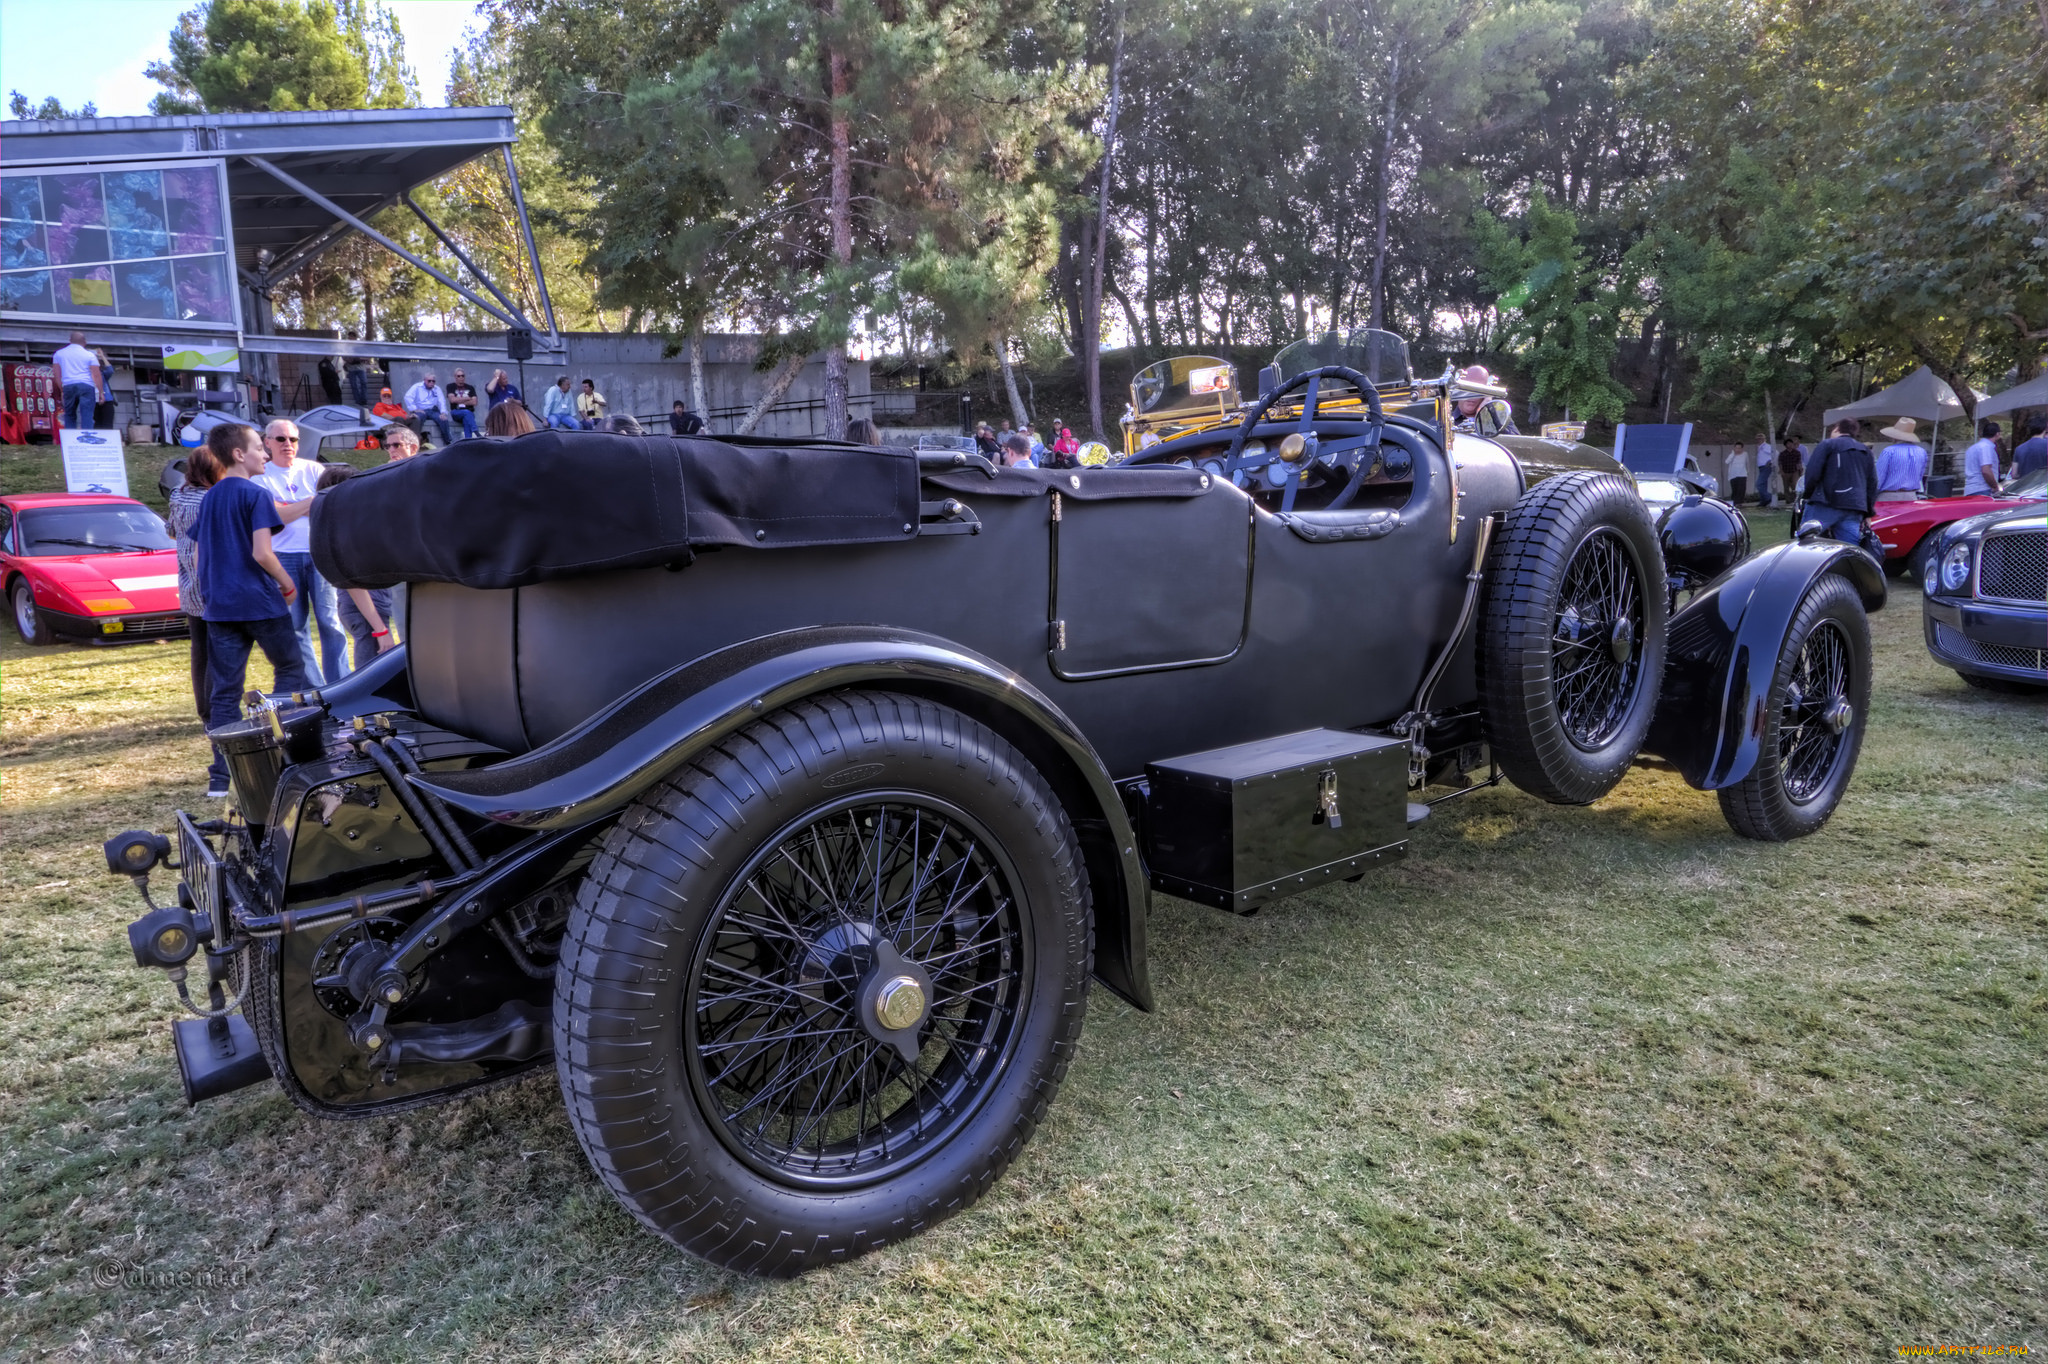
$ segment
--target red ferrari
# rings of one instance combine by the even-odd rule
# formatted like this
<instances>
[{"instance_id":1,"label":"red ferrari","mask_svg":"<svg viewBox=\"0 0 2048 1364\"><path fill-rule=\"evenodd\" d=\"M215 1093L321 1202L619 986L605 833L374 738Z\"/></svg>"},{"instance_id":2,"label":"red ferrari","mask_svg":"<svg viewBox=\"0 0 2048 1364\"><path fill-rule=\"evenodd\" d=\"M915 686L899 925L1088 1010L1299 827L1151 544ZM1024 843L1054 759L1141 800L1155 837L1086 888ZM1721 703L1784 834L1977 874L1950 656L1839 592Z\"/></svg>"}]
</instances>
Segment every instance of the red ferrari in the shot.
<instances>
[{"instance_id":1,"label":"red ferrari","mask_svg":"<svg viewBox=\"0 0 2048 1364\"><path fill-rule=\"evenodd\" d=\"M2000 495L1981 494L1939 499L1922 498L1913 502L1881 502L1870 524L1884 547L1886 568L1907 572L1915 583L1924 579L1925 559L1939 539L1938 532L1948 525L1982 513L2007 509L2019 501L2048 499L2048 472L2036 471L2008 484Z\"/></svg>"},{"instance_id":2,"label":"red ferrari","mask_svg":"<svg viewBox=\"0 0 2048 1364\"><path fill-rule=\"evenodd\" d=\"M124 497L89 494L45 493L0 496L0 589L5 591L19 636L30 645L46 645L58 640L110 642L188 634L188 622L178 605L176 548L162 518L142 504Z\"/></svg>"}]
</instances>

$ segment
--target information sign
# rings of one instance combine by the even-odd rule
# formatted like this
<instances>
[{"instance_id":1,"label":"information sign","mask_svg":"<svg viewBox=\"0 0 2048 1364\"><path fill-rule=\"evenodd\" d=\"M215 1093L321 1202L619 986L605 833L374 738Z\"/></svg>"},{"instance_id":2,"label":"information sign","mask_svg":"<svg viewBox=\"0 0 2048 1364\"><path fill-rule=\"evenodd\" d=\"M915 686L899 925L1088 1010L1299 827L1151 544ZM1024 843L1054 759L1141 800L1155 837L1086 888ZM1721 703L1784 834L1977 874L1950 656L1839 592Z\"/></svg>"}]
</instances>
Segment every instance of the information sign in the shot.
<instances>
[{"instance_id":1,"label":"information sign","mask_svg":"<svg viewBox=\"0 0 2048 1364\"><path fill-rule=\"evenodd\" d=\"M121 435L117 431L63 429L59 432L67 491L73 493L105 493L130 496Z\"/></svg>"}]
</instances>

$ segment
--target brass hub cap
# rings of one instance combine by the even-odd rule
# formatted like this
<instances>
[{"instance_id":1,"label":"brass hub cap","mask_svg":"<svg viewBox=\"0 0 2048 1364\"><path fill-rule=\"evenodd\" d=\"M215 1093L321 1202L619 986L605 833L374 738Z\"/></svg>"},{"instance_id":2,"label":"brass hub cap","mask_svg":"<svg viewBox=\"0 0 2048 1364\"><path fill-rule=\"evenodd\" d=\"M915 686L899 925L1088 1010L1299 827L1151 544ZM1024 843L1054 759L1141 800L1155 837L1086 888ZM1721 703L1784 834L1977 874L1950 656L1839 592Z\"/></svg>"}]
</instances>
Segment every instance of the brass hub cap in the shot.
<instances>
[{"instance_id":1,"label":"brass hub cap","mask_svg":"<svg viewBox=\"0 0 2048 1364\"><path fill-rule=\"evenodd\" d=\"M919 982L904 974L885 981L877 990L875 1011L877 1020L884 1031L896 1032L913 1027L922 1019L926 1005L926 998Z\"/></svg>"}]
</instances>

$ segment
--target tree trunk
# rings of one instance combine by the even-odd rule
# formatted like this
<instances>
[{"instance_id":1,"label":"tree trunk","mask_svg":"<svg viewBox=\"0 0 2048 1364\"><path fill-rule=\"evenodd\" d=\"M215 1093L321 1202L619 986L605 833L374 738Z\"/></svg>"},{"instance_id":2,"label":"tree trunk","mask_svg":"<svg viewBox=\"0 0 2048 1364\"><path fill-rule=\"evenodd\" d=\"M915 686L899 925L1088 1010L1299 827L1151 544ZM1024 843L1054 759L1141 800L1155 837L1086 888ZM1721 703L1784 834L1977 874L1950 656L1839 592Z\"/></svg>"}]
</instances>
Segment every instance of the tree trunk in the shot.
<instances>
[{"instance_id":1,"label":"tree trunk","mask_svg":"<svg viewBox=\"0 0 2048 1364\"><path fill-rule=\"evenodd\" d=\"M1096 439L1103 439L1100 363L1101 309L1107 250L1107 216L1114 161L1117 123L1121 96L1121 64L1124 42L1123 16L1120 11L1110 68L1110 88L1104 134L1104 149L1097 190L1092 247L1094 252L1084 297L1085 327L1084 383L1090 427Z\"/></svg>"},{"instance_id":2,"label":"tree trunk","mask_svg":"<svg viewBox=\"0 0 2048 1364\"><path fill-rule=\"evenodd\" d=\"M734 430L735 435L748 435L773 406L783 398L807 362L808 356L798 353L786 358L774 373L765 391L746 413Z\"/></svg>"},{"instance_id":3,"label":"tree trunk","mask_svg":"<svg viewBox=\"0 0 2048 1364\"><path fill-rule=\"evenodd\" d=\"M1020 430L1029 425L1029 417L1017 384L1014 368L1010 356L1010 337L998 337L997 347L1002 377L1010 405L1015 427Z\"/></svg>"},{"instance_id":4,"label":"tree trunk","mask_svg":"<svg viewBox=\"0 0 2048 1364\"><path fill-rule=\"evenodd\" d=\"M1384 281L1388 233L1389 183L1398 109L1397 98L1402 45L1397 41L1391 50L1383 139L1376 179L1375 241L1369 310L1369 326L1374 329L1384 329Z\"/></svg>"},{"instance_id":5,"label":"tree trunk","mask_svg":"<svg viewBox=\"0 0 2048 1364\"><path fill-rule=\"evenodd\" d=\"M850 126L844 109L849 87L845 55L834 48L827 57L833 105L830 122L830 161L829 212L833 259L841 271L840 288L850 279L852 255ZM831 439L843 439L847 430L848 406L848 365L845 337L832 339L828 328L828 345L825 357L825 435ZM836 17L841 9L837 0L833 0L832 13Z\"/></svg>"},{"instance_id":6,"label":"tree trunk","mask_svg":"<svg viewBox=\"0 0 2048 1364\"><path fill-rule=\"evenodd\" d=\"M1138 314L1126 292L1112 279L1105 281L1105 290L1120 306L1131 334L1131 345L1147 359L1147 334L1141 325Z\"/></svg>"},{"instance_id":7,"label":"tree trunk","mask_svg":"<svg viewBox=\"0 0 2048 1364\"><path fill-rule=\"evenodd\" d=\"M688 348L689 352L691 410L706 422L708 430L709 412L704 383L704 351L702 325L700 323L691 329Z\"/></svg>"}]
</instances>

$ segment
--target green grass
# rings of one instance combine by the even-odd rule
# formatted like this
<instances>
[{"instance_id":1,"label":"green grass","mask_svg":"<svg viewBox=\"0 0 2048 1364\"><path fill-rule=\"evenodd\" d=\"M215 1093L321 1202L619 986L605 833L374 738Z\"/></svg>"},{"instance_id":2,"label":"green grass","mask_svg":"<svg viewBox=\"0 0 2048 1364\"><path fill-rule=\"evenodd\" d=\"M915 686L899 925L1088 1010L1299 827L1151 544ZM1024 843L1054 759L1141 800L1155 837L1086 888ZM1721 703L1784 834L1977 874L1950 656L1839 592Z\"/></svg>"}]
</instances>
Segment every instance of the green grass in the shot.
<instances>
[{"instance_id":1,"label":"green grass","mask_svg":"<svg viewBox=\"0 0 2048 1364\"><path fill-rule=\"evenodd\" d=\"M1712 798L1646 769L1590 809L1554 809L1507 788L1441 806L1403 864L1239 918L1160 897L1150 927L1159 1012L1144 1016L1097 992L1078 1061L1044 1128L979 1206L912 1243L787 1284L743 1281L684 1256L640 1230L594 1181L568 1129L551 1073L477 1100L387 1120L318 1124L265 1088L185 1109L168 1047L169 990L130 964L123 930L138 902L99 866L98 839L198 801L203 749L176 646L1 651L5 844L0 864L0 1353L90 1358L1011 1359L1877 1359L1910 1344L2048 1344L2048 701L1974 693L1924 654L1916 593L1901 584L1876 624L1879 670L1869 741L1851 794L1823 834L1788 846L1749 845L1726 832ZM96 1286L98 1265L230 1275L216 1287Z\"/></svg>"}]
</instances>

